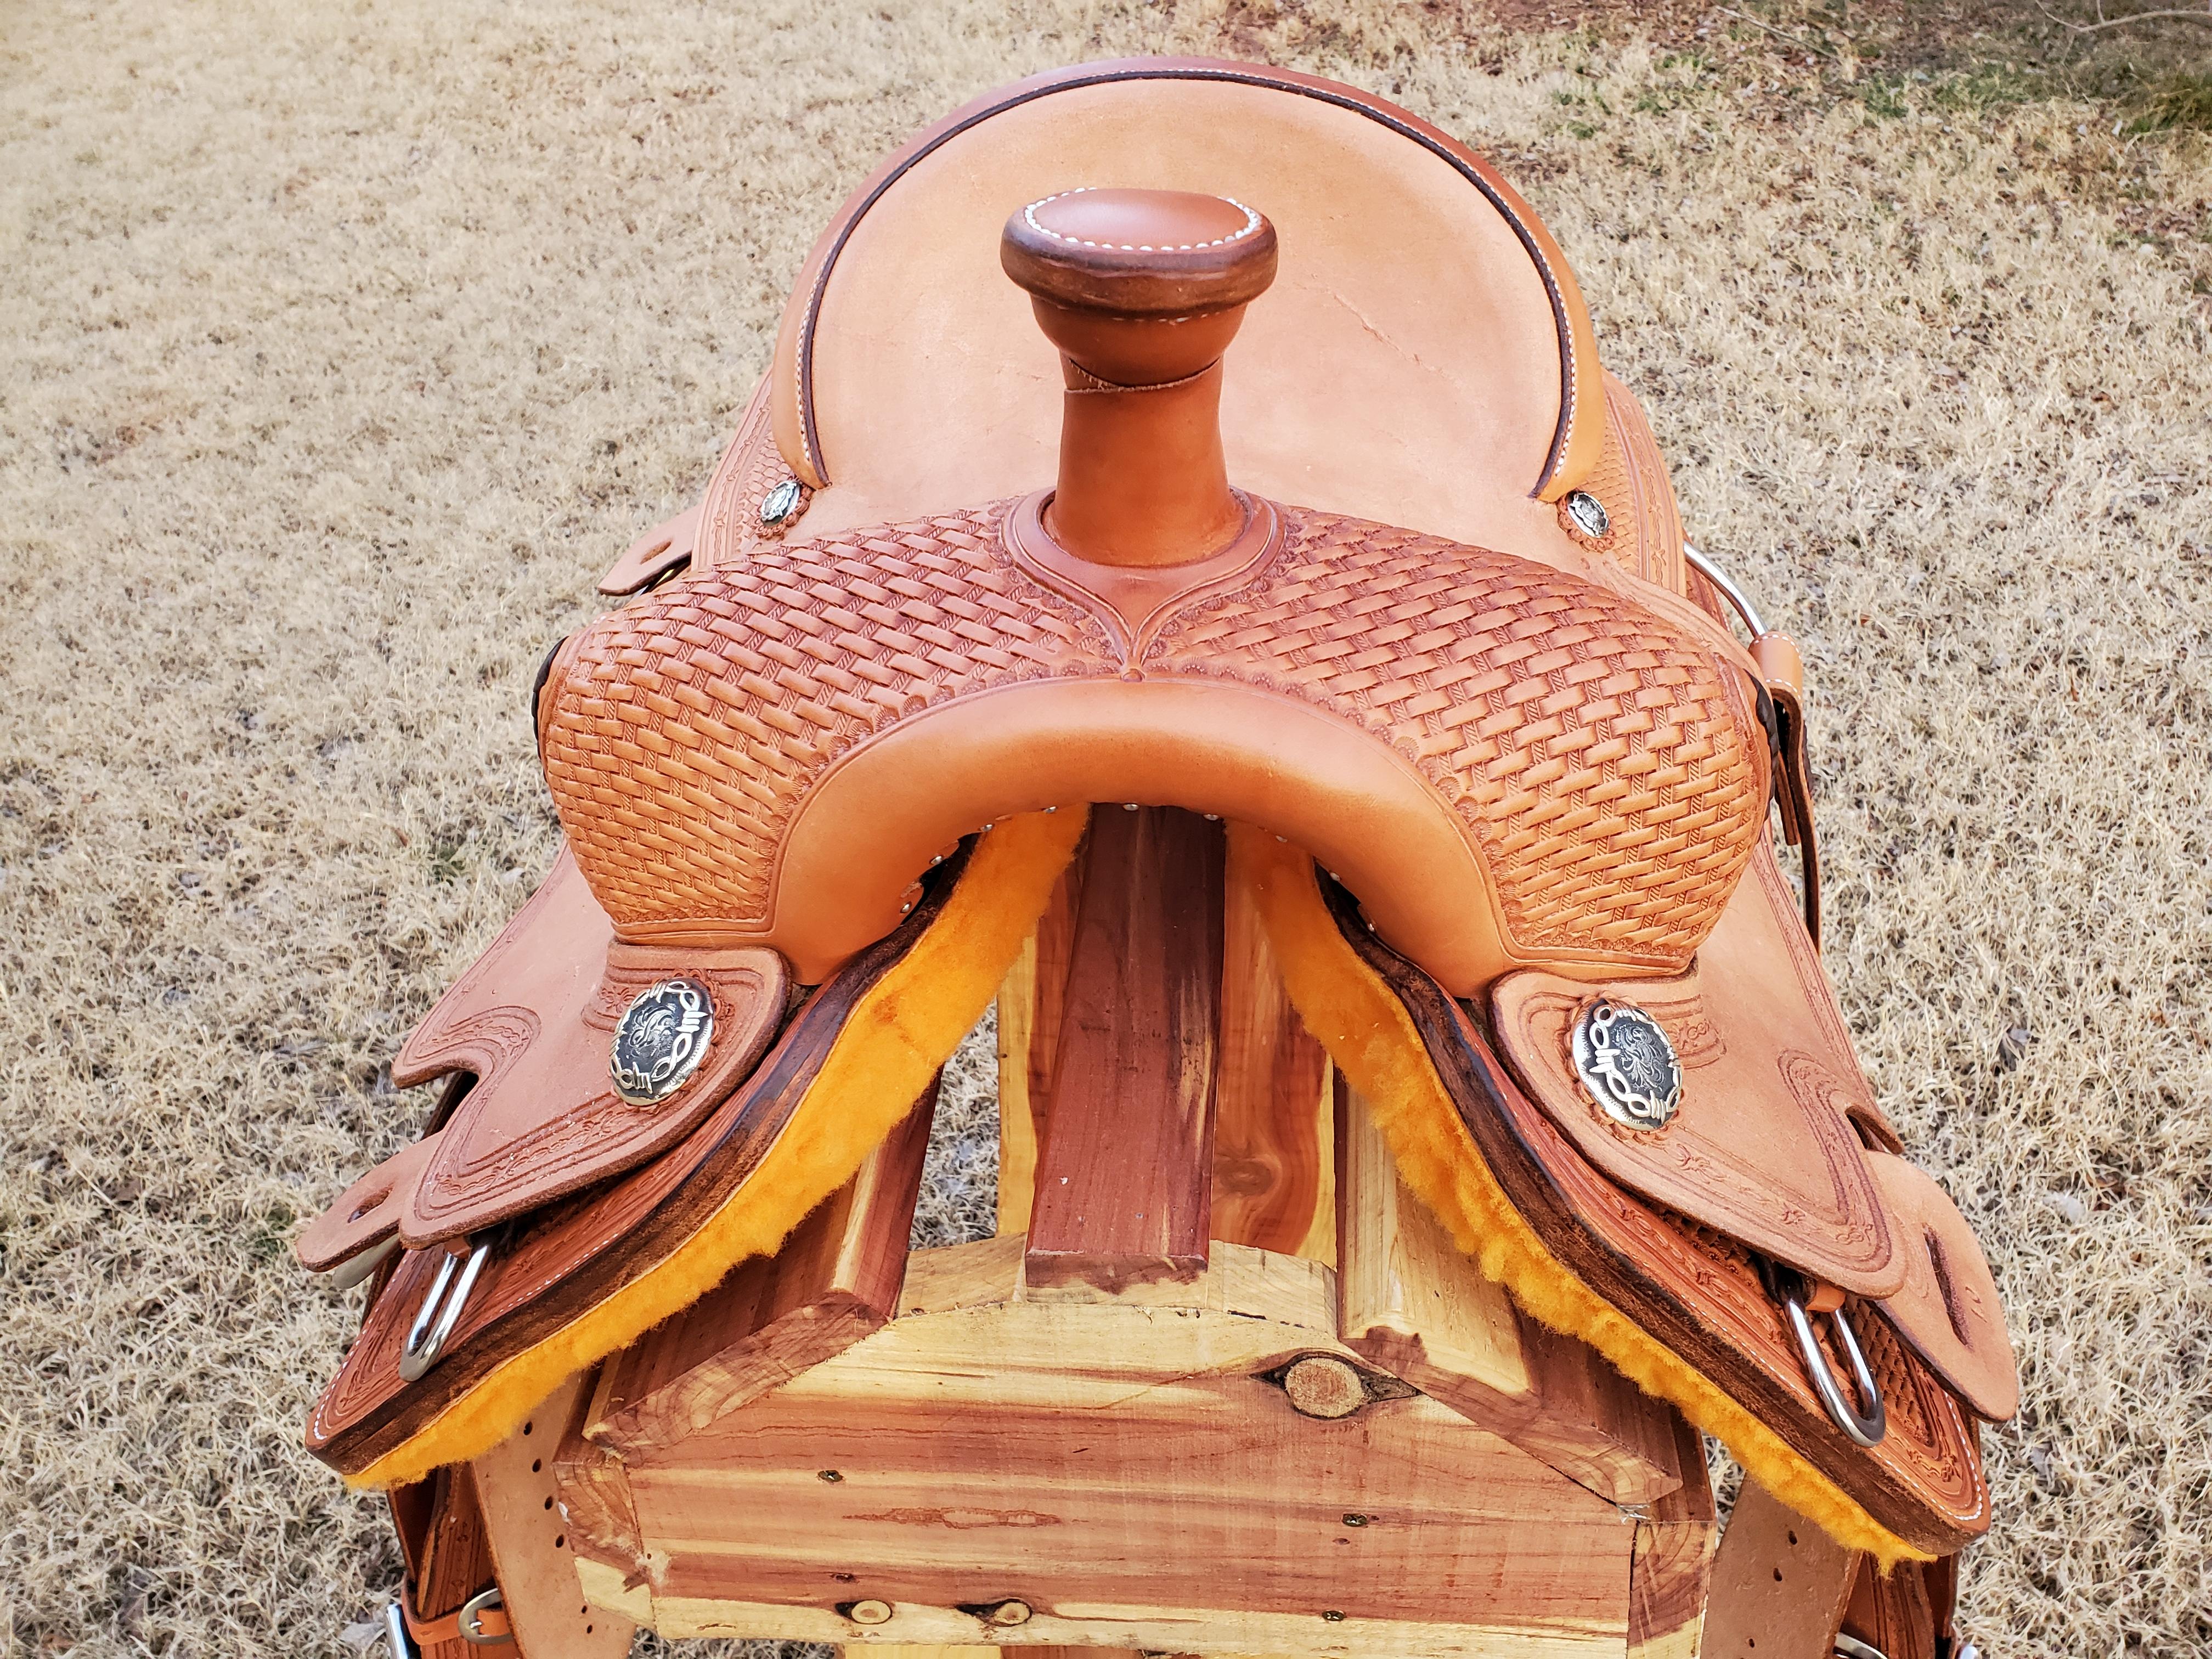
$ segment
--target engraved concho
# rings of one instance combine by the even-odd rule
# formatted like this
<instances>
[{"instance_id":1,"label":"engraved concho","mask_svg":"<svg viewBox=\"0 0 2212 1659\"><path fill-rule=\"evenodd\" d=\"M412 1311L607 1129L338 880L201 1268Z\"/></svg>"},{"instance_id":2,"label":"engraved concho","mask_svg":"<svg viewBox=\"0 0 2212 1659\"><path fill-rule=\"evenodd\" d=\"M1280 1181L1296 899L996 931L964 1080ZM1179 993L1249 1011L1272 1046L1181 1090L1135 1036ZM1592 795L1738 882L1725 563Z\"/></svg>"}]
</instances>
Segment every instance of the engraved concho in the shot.
<instances>
[{"instance_id":1,"label":"engraved concho","mask_svg":"<svg viewBox=\"0 0 2212 1659\"><path fill-rule=\"evenodd\" d=\"M1579 1079L1602 1109L1615 1121L1630 1128L1652 1131L1664 1127L1680 1107L1682 1069L1667 1033L1651 1016L1638 1006L1601 999L1587 1006L1577 1018L1571 1036L1572 1060Z\"/></svg>"},{"instance_id":2,"label":"engraved concho","mask_svg":"<svg viewBox=\"0 0 2212 1659\"><path fill-rule=\"evenodd\" d=\"M644 1105L657 1104L679 1091L696 1072L711 1041L714 1020L713 996L705 985L687 977L660 981L636 997L622 1015L615 1029L609 1067L617 1092L628 1103Z\"/></svg>"}]
</instances>

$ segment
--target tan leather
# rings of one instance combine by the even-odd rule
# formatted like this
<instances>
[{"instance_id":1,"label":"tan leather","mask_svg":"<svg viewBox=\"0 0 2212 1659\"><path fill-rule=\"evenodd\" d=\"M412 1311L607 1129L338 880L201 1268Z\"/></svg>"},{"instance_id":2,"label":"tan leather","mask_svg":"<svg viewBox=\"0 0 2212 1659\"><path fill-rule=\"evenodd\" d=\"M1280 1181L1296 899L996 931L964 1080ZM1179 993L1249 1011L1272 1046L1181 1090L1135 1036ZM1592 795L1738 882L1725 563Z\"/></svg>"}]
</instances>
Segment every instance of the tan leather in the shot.
<instances>
[{"instance_id":1,"label":"tan leather","mask_svg":"<svg viewBox=\"0 0 2212 1659\"><path fill-rule=\"evenodd\" d=\"M538 896L406 1045L394 1080L472 1073L448 1122L356 1185L301 1241L321 1261L397 1236L410 1246L313 1424L318 1454L358 1470L678 1249L750 1174L866 984L906 946L921 875L952 842L1007 813L1104 800L1179 806L1262 825L1314 851L1359 900L1338 923L1404 1000L1497 1180L1558 1260L1909 1541L1949 1550L1988 1524L1973 1418L2017 1396L1992 1282L1955 1212L1894 1150L1763 830L1774 792L1818 895L1802 744L1802 661L1779 635L1738 647L1687 575L1674 497L1642 410L1599 370L1572 279L1526 206L1461 146L1364 94L1285 71L1152 60L1063 72L995 94L909 144L848 204L803 273L771 370L699 507L641 538L607 579L609 592L658 587L563 644L536 708L547 776L572 846ZM1567 1021L1595 993L1650 1008L1687 1067L1683 1112L1659 1134L1620 1130L1593 1110L1565 1060ZM606 1085L610 1028L631 994L676 972L705 980L716 998L715 1044L698 1078L661 1108L627 1107ZM1889 1403L1890 1436L1863 1453L1828 1422L1764 1277L1770 1257L1811 1277L1810 1306L1850 1311ZM459 1314L445 1357L416 1384L398 1381L396 1353L450 1243L514 1222ZM1611 526L1594 538L1553 505L1577 486L1600 497ZM752 1078L797 979L821 986ZM1487 994L1508 1074L1463 1001ZM763 502L793 478L800 512L763 523Z\"/></svg>"},{"instance_id":2,"label":"tan leather","mask_svg":"<svg viewBox=\"0 0 2212 1659\"><path fill-rule=\"evenodd\" d=\"M398 1362L447 1251L414 1249L402 1255L308 1420L308 1450L340 1470L356 1474L421 1431L510 1360L550 1338L673 1255L753 1176L792 1119L857 1005L909 951L952 893L953 881L941 878L924 897L902 928L860 957L799 1006L769 1055L690 1134L664 1153L564 1203L544 1206L522 1217L486 1255L436 1364L413 1383L401 1379ZM918 1105L934 1103L934 1082ZM957 875L959 865L948 860L945 875Z\"/></svg>"},{"instance_id":3,"label":"tan leather","mask_svg":"<svg viewBox=\"0 0 2212 1659\"><path fill-rule=\"evenodd\" d=\"M944 845L1003 813L1099 799L1178 805L1263 824L1316 851L1358 892L1382 933L1462 995L1512 966L1541 961L1574 975L1679 972L1714 924L1759 831L1768 790L1765 737L1747 716L1741 689L1701 637L1599 584L1511 556L1318 513L1281 509L1281 529L1247 568L1204 561L1159 576L1138 617L1117 610L1107 566L1086 588L1038 553L1035 501L823 541L757 546L748 559L661 588L586 629L548 704L546 776L581 869L627 940L772 946L810 983L896 922L908 888Z\"/></svg>"},{"instance_id":4,"label":"tan leather","mask_svg":"<svg viewBox=\"0 0 2212 1659\"><path fill-rule=\"evenodd\" d=\"M1055 544L1083 560L1121 567L1188 564L1220 551L1249 524L1249 507L1229 487L1218 423L1223 356L1249 302L1264 291L1276 272L1277 238L1262 214L1244 204L1189 192L1081 188L1057 193L1016 210L1001 234L1001 265L1030 295L1038 324L1062 354L1066 390L1056 488L1043 509L1042 524Z\"/></svg>"},{"instance_id":5,"label":"tan leather","mask_svg":"<svg viewBox=\"0 0 2212 1659\"><path fill-rule=\"evenodd\" d=\"M1674 494L1645 414L1628 389L1608 372L1602 376L1606 416L1601 445L1594 465L1576 488L1595 496L1606 509L1608 532L1601 538L1590 538L1561 505L1560 526L1576 543L1607 556L1625 570L1672 592L1686 592L1682 526Z\"/></svg>"},{"instance_id":6,"label":"tan leather","mask_svg":"<svg viewBox=\"0 0 2212 1659\"><path fill-rule=\"evenodd\" d=\"M511 1644L512 1625L503 1607L493 1606L480 1608L471 1620L473 1638L462 1635L462 1608L433 1620L416 1616L404 1590L399 1601L409 1635L419 1648L428 1650L447 1643L462 1643L472 1646Z\"/></svg>"},{"instance_id":7,"label":"tan leather","mask_svg":"<svg viewBox=\"0 0 2212 1659\"><path fill-rule=\"evenodd\" d=\"M1844 1102L1864 1084L1826 1054L1806 986L1754 911L1769 902L1760 883L1743 883L1700 956L1713 980L1696 970L1668 980L1578 985L1542 970L1506 975L1491 991L1499 1046L1524 1085L1592 1164L1624 1185L1815 1278L1867 1297L1888 1297L1905 1281L1906 1267ZM1662 1128L1626 1128L1607 1115L1577 1076L1568 1042L1579 1014L1601 997L1644 1009L1668 1033L1682 1069L1680 1108Z\"/></svg>"},{"instance_id":8,"label":"tan leather","mask_svg":"<svg viewBox=\"0 0 2212 1659\"><path fill-rule=\"evenodd\" d=\"M737 431L714 471L701 503L699 532L689 571L696 574L718 562L742 562L757 546L781 539L793 533L793 523L773 527L763 524L760 512L770 492L784 483L798 481L777 450L769 413L770 382L764 378L756 389ZM802 523L813 492L802 488Z\"/></svg>"},{"instance_id":9,"label":"tan leather","mask_svg":"<svg viewBox=\"0 0 2212 1659\"><path fill-rule=\"evenodd\" d=\"M2018 1376L1997 1287L1980 1246L1947 1193L1931 1177L1900 1157L1871 1150L1865 1155L1888 1212L1905 1272L1902 1287L1876 1305L1906 1341L1983 1419L2006 1421L2018 1412Z\"/></svg>"},{"instance_id":10,"label":"tan leather","mask_svg":"<svg viewBox=\"0 0 2212 1659\"><path fill-rule=\"evenodd\" d=\"M1603 439L1605 402L1589 323L1571 275L1539 219L1486 162L1433 127L1365 93L1315 77L1253 65L1158 59L1095 64L1036 77L990 94L917 137L861 185L818 242L794 289L768 384L784 470L821 489L795 537L910 520L1037 489L1053 478L1061 380L1052 349L1033 338L1026 296L999 275L994 234L1011 210L1079 182L1206 191L1253 204L1282 235L1280 276L1246 325L1221 412L1231 481L1257 494L1398 524L1577 569L1586 563L1548 505L1587 475ZM734 447L709 493L715 501L749 459ZM1313 399L1327 397L1328 440L1315 442Z\"/></svg>"},{"instance_id":11,"label":"tan leather","mask_svg":"<svg viewBox=\"0 0 2212 1659\"><path fill-rule=\"evenodd\" d=\"M1833 1642L1867 1558L1837 1544L1754 1483L1744 1483L1713 1563L1711 1595L1699 1650L1702 1659L1833 1659ZM1907 1564L1902 1571L1917 1571L1917 1564Z\"/></svg>"},{"instance_id":12,"label":"tan leather","mask_svg":"<svg viewBox=\"0 0 2212 1659\"><path fill-rule=\"evenodd\" d=\"M1265 291L1275 276L1278 250L1274 228L1256 208L1210 193L1079 185L1042 198L1014 210L1001 232L1000 262L1008 276L1033 296L1071 312L1098 313L1112 324L1099 337L1124 343L1109 350L1175 350L1194 320L1243 307ZM1150 384L1188 374L1219 356L1222 343L1208 340L1188 362L1152 364L1140 373L1115 372L1122 359L1101 362L1080 349L1072 351L1084 367L1121 385ZM1125 325L1139 318L1151 326L1133 330Z\"/></svg>"},{"instance_id":13,"label":"tan leather","mask_svg":"<svg viewBox=\"0 0 2212 1659\"><path fill-rule=\"evenodd\" d=\"M1861 1566L1841 1620L1842 1632L1869 1645L1888 1659L1939 1659L1938 1632L1948 1635L1948 1607L1939 1613L1935 1604L1937 1579L1954 1576L1937 1570L1942 1564L1906 1564L1885 1576L1869 1561Z\"/></svg>"},{"instance_id":14,"label":"tan leather","mask_svg":"<svg viewBox=\"0 0 2212 1659\"><path fill-rule=\"evenodd\" d=\"M399 1612L422 1659L471 1659L483 1651L459 1637L459 1613L466 1602L494 1583L494 1569L473 1470L464 1467L441 1469L427 1480L391 1492L391 1508L404 1568L398 1599Z\"/></svg>"},{"instance_id":15,"label":"tan leather","mask_svg":"<svg viewBox=\"0 0 2212 1659\"><path fill-rule=\"evenodd\" d=\"M787 1000L787 975L775 953L757 949L671 951L614 945L608 924L565 848L538 893L405 1042L392 1072L402 1087L449 1072L471 1072L477 1079L454 1110L411 1189L394 1186L397 1232L410 1249L462 1237L635 1166L683 1138L749 1072L780 1026ZM681 974L707 985L715 1006L711 1042L694 1076L670 1098L656 1105L632 1105L614 1091L609 1069L613 1027L629 1002L656 982Z\"/></svg>"},{"instance_id":16,"label":"tan leather","mask_svg":"<svg viewBox=\"0 0 2212 1659\"><path fill-rule=\"evenodd\" d=\"M324 1212L310 1223L294 1240L295 1255L309 1271L321 1273L338 1267L398 1235L398 1222L429 1164L439 1150L442 1129L416 1140L360 1177Z\"/></svg>"},{"instance_id":17,"label":"tan leather","mask_svg":"<svg viewBox=\"0 0 2212 1659\"><path fill-rule=\"evenodd\" d=\"M696 505L641 535L600 580L596 589L602 596L618 597L633 593L691 562L697 541L702 507Z\"/></svg>"}]
</instances>

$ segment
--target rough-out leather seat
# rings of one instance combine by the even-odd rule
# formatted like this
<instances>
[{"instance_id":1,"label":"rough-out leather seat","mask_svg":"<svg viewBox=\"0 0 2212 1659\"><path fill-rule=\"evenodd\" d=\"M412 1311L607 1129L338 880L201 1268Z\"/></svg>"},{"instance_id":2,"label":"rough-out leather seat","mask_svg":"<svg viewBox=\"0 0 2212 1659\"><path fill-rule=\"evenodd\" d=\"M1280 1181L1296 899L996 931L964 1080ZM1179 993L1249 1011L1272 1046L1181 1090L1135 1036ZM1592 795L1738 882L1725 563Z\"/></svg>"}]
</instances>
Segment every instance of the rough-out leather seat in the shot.
<instances>
[{"instance_id":1,"label":"rough-out leather seat","mask_svg":"<svg viewBox=\"0 0 2212 1659\"><path fill-rule=\"evenodd\" d=\"M369 1326L316 1412L315 1449L357 1480L407 1482L493 1445L551 1389L781 1241L892 1129L987 1004L1100 807L1178 807L1224 823L1226 879L1253 895L1300 1017L1371 1106L1407 1183L1521 1304L1720 1437L1778 1498L1883 1560L1948 1555L1989 1522L1974 1425L2012 1413L2017 1388L1990 1270L1941 1187L1911 1167L1867 1085L1768 834L1770 807L1810 853L1794 651L1777 635L1739 645L1713 586L1691 572L1664 470L1634 400L1603 375L1574 280L1536 217L1478 157L1402 112L1333 82L1249 66L1147 60L1061 72L996 93L921 135L854 194L799 275L770 371L698 507L638 542L603 586L630 599L559 647L532 697L541 757L568 845L545 888L410 1041L394 1079L452 1079L428 1138L360 1182L301 1241L311 1266L378 1263ZM637 1086L623 1044L678 1029L684 1066L665 1091ZM1623 1018L1647 1047L1592 1053Z\"/></svg>"}]
</instances>

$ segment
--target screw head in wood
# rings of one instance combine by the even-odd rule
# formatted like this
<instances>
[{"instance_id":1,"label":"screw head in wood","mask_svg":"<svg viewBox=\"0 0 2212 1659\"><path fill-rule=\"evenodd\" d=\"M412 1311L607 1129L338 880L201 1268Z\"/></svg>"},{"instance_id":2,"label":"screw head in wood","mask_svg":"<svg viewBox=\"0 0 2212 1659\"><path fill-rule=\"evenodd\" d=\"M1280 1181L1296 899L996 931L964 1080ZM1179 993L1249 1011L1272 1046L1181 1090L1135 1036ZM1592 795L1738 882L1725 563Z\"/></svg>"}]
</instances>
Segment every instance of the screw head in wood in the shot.
<instances>
[{"instance_id":1,"label":"screw head in wood","mask_svg":"<svg viewBox=\"0 0 2212 1659\"><path fill-rule=\"evenodd\" d=\"M869 1598L853 1603L848 1611L848 1615L854 1622L866 1626L878 1626L888 1622L893 1615L893 1608L890 1604L878 1599Z\"/></svg>"},{"instance_id":2,"label":"screw head in wood","mask_svg":"<svg viewBox=\"0 0 2212 1659\"><path fill-rule=\"evenodd\" d=\"M1366 1390L1358 1370L1342 1360L1328 1355L1312 1355L1297 1360L1283 1374L1282 1385L1293 1407L1303 1414L1325 1420L1346 1417L1366 1403Z\"/></svg>"}]
</instances>

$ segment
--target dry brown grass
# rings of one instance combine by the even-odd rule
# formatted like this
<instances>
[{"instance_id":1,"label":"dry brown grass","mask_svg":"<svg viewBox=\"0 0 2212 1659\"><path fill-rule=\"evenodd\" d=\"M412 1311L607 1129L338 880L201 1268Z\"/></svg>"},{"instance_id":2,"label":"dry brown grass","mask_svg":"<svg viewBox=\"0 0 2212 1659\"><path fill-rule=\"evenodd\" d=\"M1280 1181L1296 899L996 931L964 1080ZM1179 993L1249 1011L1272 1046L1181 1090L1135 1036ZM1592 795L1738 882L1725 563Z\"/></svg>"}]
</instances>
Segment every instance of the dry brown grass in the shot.
<instances>
[{"instance_id":1,"label":"dry brown grass","mask_svg":"<svg viewBox=\"0 0 2212 1659\"><path fill-rule=\"evenodd\" d=\"M913 17L838 0L637 15L578 0L375 5L8 9L1 100L0 455L7 643L0 682L0 1650L8 1654L325 1654L396 1576L376 1504L349 1497L299 1449L300 1421L354 1316L289 1261L287 1234L426 1109L384 1081L396 1041L524 896L554 844L520 702L543 644L592 612L591 580L637 528L687 503L766 357L777 299L817 224L881 149L976 89L1037 67L1146 43L1243 46L1375 84L1500 155L1578 263L1609 361L1650 404L1696 532L1809 647L1834 921L1829 955L1883 1098L1982 1230L2010 1301L2030 1403L1988 1446L2001 1519L1970 1567L1966 1614L1992 1656L2211 1650L2212 1169L2206 793L2212 570L2207 149L2189 133L2115 138L2108 108L1989 100L1941 81L1847 90L1759 60L1706 72L1634 45L1486 35L1438 10L1214 16L946 3Z\"/></svg>"}]
</instances>

